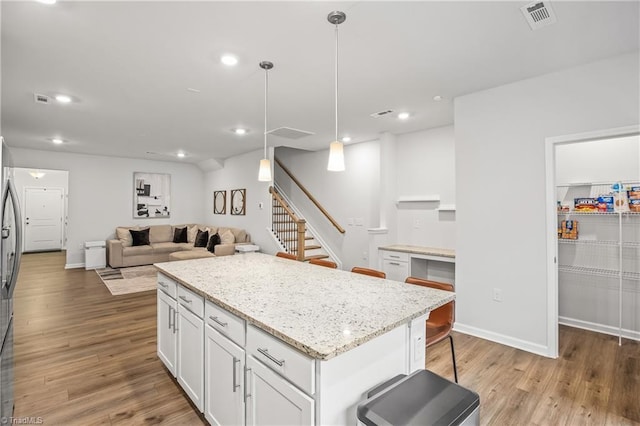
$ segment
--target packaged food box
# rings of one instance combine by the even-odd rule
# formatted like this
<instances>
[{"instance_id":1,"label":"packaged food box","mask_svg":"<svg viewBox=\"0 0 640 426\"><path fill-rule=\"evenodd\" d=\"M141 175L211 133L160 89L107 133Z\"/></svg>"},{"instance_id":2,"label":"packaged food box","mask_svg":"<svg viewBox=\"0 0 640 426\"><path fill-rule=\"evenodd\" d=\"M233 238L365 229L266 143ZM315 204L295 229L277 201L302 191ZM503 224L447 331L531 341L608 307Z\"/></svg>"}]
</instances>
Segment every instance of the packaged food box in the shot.
<instances>
[{"instance_id":1,"label":"packaged food box","mask_svg":"<svg viewBox=\"0 0 640 426\"><path fill-rule=\"evenodd\" d=\"M627 212L629 211L629 207L627 193L626 191L623 191L619 192L615 192L614 195L614 211L619 212Z\"/></svg>"},{"instance_id":2,"label":"packaged food box","mask_svg":"<svg viewBox=\"0 0 640 426\"><path fill-rule=\"evenodd\" d=\"M628 198L629 200L636 199L640 199L640 186L632 186L628 192Z\"/></svg>"},{"instance_id":3,"label":"packaged food box","mask_svg":"<svg viewBox=\"0 0 640 426\"><path fill-rule=\"evenodd\" d=\"M636 212L640 213L640 198L636 199L630 199L629 202L629 208L631 212Z\"/></svg>"},{"instance_id":4,"label":"packaged food box","mask_svg":"<svg viewBox=\"0 0 640 426\"><path fill-rule=\"evenodd\" d=\"M572 220L564 220L561 224L562 230L562 234L561 239L570 239L574 240L578 239L578 221Z\"/></svg>"},{"instance_id":5,"label":"packaged food box","mask_svg":"<svg viewBox=\"0 0 640 426\"><path fill-rule=\"evenodd\" d=\"M613 212L614 210L614 196L612 195L608 195L606 196L602 196L598 197L598 201L597 208L599 212Z\"/></svg>"},{"instance_id":6,"label":"packaged food box","mask_svg":"<svg viewBox=\"0 0 640 426\"><path fill-rule=\"evenodd\" d=\"M581 212L594 212L598 211L598 200L595 198L574 198L574 211Z\"/></svg>"}]
</instances>

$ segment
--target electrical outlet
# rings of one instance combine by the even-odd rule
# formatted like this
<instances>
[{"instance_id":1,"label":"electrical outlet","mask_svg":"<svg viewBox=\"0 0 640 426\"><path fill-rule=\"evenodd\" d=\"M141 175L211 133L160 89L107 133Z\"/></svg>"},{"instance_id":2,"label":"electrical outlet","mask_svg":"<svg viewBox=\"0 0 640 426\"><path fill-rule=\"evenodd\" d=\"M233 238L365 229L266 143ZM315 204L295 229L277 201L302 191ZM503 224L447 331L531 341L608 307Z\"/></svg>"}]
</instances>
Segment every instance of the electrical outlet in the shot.
<instances>
[{"instance_id":1,"label":"electrical outlet","mask_svg":"<svg viewBox=\"0 0 640 426\"><path fill-rule=\"evenodd\" d=\"M493 288L493 300L497 302L502 302L502 290L499 288Z\"/></svg>"},{"instance_id":2,"label":"electrical outlet","mask_svg":"<svg viewBox=\"0 0 640 426\"><path fill-rule=\"evenodd\" d=\"M413 227L416 229L419 229L421 225L420 219L416 219L415 218L414 223Z\"/></svg>"}]
</instances>

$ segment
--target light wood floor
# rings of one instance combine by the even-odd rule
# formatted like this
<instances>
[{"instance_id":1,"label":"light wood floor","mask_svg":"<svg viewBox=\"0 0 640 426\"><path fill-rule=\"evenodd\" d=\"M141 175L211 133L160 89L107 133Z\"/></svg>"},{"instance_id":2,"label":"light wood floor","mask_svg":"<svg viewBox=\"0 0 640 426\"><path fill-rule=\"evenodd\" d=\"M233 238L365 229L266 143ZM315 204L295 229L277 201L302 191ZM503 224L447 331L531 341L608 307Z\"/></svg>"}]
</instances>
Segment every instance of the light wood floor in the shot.
<instances>
[{"instance_id":1,"label":"light wood floor","mask_svg":"<svg viewBox=\"0 0 640 426\"><path fill-rule=\"evenodd\" d=\"M25 254L15 295L15 417L42 417L45 425L141 424L206 425L156 357L156 297L154 291L113 297L92 271L64 270L64 253ZM481 423L489 425L623 425L640 424L640 344L626 340L620 348L615 338L595 333L561 327L560 358L553 360L462 334L455 334L460 384L479 393L481 401ZM452 379L449 347L446 341L428 350L427 365L430 370Z\"/></svg>"}]
</instances>

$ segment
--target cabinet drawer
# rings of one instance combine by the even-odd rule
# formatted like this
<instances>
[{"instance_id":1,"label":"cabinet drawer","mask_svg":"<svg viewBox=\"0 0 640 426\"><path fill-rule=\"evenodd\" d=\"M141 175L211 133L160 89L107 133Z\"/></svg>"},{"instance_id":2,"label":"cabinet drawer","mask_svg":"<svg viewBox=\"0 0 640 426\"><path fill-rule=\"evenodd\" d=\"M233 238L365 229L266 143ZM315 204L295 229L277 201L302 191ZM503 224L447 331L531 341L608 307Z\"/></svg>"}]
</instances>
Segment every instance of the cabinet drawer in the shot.
<instances>
[{"instance_id":1,"label":"cabinet drawer","mask_svg":"<svg viewBox=\"0 0 640 426\"><path fill-rule=\"evenodd\" d=\"M404 282L409 275L409 263L396 260L389 260L385 259L383 262L383 270L387 275L386 279L397 281Z\"/></svg>"},{"instance_id":2,"label":"cabinet drawer","mask_svg":"<svg viewBox=\"0 0 640 426\"><path fill-rule=\"evenodd\" d=\"M233 341L241 347L245 347L245 321L242 319L207 300L205 303L205 322L210 326Z\"/></svg>"},{"instance_id":3,"label":"cabinet drawer","mask_svg":"<svg viewBox=\"0 0 640 426\"><path fill-rule=\"evenodd\" d=\"M315 364L314 360L278 339L260 330L253 325L249 325L247 331L247 353L259 360L266 366L282 375L310 395L314 395L315 385Z\"/></svg>"},{"instance_id":4,"label":"cabinet drawer","mask_svg":"<svg viewBox=\"0 0 640 426\"><path fill-rule=\"evenodd\" d=\"M177 297L178 303L192 312L200 318L203 318L204 310L204 301L203 297L186 288L181 285L178 285L178 291L177 289L178 299Z\"/></svg>"},{"instance_id":5,"label":"cabinet drawer","mask_svg":"<svg viewBox=\"0 0 640 426\"><path fill-rule=\"evenodd\" d=\"M392 251L383 250L382 252L384 261L385 260L398 261L404 262L408 262L409 258L409 254L407 253Z\"/></svg>"},{"instance_id":6,"label":"cabinet drawer","mask_svg":"<svg viewBox=\"0 0 640 426\"><path fill-rule=\"evenodd\" d=\"M157 288L161 290L167 294L174 299L178 298L177 297L177 283L170 278L158 272L157 277Z\"/></svg>"}]
</instances>

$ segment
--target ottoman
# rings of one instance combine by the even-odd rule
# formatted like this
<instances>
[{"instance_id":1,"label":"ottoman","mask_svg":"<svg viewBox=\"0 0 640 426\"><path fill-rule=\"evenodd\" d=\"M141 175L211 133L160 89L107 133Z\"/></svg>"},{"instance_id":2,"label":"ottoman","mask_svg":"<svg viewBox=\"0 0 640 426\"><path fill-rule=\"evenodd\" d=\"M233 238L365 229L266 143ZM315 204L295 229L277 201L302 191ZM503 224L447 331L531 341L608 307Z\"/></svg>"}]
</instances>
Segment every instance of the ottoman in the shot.
<instances>
[{"instance_id":1,"label":"ottoman","mask_svg":"<svg viewBox=\"0 0 640 426\"><path fill-rule=\"evenodd\" d=\"M180 251L174 252L169 254L169 261L196 259L202 258L215 257L215 255L206 250L188 250L184 251Z\"/></svg>"}]
</instances>

